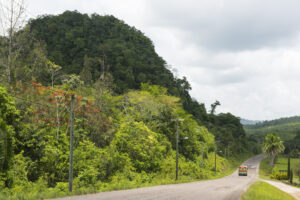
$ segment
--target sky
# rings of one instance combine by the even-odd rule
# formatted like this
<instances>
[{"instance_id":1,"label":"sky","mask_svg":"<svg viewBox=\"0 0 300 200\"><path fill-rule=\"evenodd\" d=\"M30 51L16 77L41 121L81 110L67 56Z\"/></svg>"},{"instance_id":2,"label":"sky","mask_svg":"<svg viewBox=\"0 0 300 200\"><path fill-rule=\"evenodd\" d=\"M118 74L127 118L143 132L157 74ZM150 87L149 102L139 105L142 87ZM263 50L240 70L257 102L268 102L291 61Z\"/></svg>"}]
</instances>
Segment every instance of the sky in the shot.
<instances>
[{"instance_id":1,"label":"sky","mask_svg":"<svg viewBox=\"0 0 300 200\"><path fill-rule=\"evenodd\" d=\"M217 109L217 113L224 112L229 112L242 118L254 120L267 120L284 117L299 115L300 87L300 0L294 0L171 0L59 0L26 0L27 16L32 17L44 14L59 14L67 10L77 10L83 13L96 13L100 15L113 15L128 24L137 28L153 41L157 53L164 58L174 73L179 77L186 76L192 87L191 96L206 105L208 111L211 104L218 100L222 104Z\"/></svg>"}]
</instances>

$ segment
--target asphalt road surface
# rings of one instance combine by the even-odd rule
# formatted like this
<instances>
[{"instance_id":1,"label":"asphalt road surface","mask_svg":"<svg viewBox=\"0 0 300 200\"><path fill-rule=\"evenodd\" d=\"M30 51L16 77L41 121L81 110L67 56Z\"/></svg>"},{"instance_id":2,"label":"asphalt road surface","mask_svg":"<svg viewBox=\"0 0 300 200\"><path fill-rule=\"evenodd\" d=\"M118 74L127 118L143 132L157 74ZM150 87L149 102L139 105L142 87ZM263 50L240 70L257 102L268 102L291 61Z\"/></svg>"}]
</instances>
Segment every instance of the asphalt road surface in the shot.
<instances>
[{"instance_id":1,"label":"asphalt road surface","mask_svg":"<svg viewBox=\"0 0 300 200\"><path fill-rule=\"evenodd\" d=\"M144 188L125 190L108 192L104 192L95 194L68 197L56 199L57 200L236 200L240 199L241 194L256 180L258 176L259 164L264 155L259 155L248 160L243 164L248 166L248 176L238 176L238 172L236 171L232 174L226 177L219 179L180 184L170 185L157 186Z\"/></svg>"}]
</instances>

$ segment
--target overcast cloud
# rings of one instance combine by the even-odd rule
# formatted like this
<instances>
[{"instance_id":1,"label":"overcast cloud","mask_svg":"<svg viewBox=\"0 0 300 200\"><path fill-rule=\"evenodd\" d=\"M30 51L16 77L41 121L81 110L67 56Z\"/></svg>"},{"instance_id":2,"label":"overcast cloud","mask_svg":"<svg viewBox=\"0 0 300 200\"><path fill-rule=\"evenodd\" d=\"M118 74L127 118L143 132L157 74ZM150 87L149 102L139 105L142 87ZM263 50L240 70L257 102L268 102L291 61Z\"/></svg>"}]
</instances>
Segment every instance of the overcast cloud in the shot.
<instances>
[{"instance_id":1,"label":"overcast cloud","mask_svg":"<svg viewBox=\"0 0 300 200\"><path fill-rule=\"evenodd\" d=\"M169 0L73 0L27 0L27 5L29 16L35 16L39 14L59 14L66 10L77 10L84 13L110 14L139 29L154 42L158 54L164 58L168 64L177 69L178 77L186 76L193 87L191 92L192 96L205 104L208 109L215 100L219 100L222 105L217 108L217 112L230 112L243 118L258 120L271 119L296 115L300 114L299 109L300 95L299 90L300 76L300 0L187 0L183 1Z\"/></svg>"}]
</instances>

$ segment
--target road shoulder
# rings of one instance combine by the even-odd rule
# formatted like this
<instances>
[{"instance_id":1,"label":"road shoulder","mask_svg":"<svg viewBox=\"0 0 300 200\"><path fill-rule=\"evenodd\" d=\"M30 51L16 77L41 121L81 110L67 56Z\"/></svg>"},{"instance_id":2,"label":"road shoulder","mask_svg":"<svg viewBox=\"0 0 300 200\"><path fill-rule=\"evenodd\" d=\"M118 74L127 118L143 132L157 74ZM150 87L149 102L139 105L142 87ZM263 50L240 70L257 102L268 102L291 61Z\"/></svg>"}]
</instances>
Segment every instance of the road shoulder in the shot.
<instances>
[{"instance_id":1,"label":"road shoulder","mask_svg":"<svg viewBox=\"0 0 300 200\"><path fill-rule=\"evenodd\" d=\"M272 185L285 192L291 195L298 200L300 200L300 189L286 184L281 182L267 180L261 179L260 180Z\"/></svg>"}]
</instances>

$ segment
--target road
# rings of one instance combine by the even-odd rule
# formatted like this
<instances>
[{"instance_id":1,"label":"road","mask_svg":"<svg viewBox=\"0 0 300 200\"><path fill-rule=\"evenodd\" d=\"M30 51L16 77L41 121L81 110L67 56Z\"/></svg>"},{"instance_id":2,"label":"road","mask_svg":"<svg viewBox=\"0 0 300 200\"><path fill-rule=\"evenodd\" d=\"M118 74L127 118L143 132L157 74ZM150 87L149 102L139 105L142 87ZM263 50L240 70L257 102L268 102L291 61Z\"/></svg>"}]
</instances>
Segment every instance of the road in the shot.
<instances>
[{"instance_id":1,"label":"road","mask_svg":"<svg viewBox=\"0 0 300 200\"><path fill-rule=\"evenodd\" d=\"M248 176L238 176L237 171L230 175L221 179L202 181L180 184L157 186L144 188L125 190L108 192L104 192L95 194L68 197L56 199L57 200L201 200L236 200L240 199L241 194L258 178L258 173L260 160L265 156L260 155L247 160L244 164L248 166Z\"/></svg>"}]
</instances>

